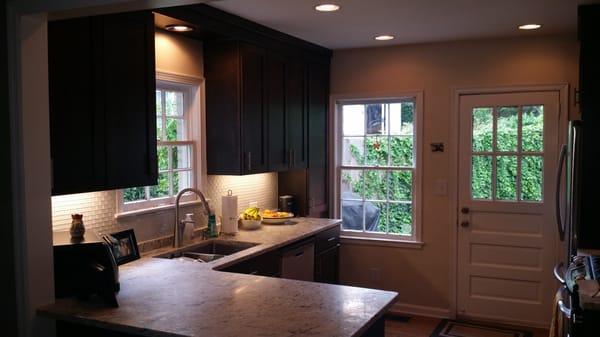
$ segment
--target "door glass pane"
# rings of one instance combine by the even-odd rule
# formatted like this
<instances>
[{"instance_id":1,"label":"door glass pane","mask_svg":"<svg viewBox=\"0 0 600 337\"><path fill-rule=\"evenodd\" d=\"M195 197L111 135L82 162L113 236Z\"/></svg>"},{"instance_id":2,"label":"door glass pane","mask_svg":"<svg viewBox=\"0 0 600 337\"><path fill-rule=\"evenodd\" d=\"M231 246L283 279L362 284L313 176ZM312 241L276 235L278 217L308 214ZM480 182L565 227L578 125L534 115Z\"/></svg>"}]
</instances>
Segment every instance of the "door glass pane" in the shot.
<instances>
[{"instance_id":1,"label":"door glass pane","mask_svg":"<svg viewBox=\"0 0 600 337\"><path fill-rule=\"evenodd\" d=\"M342 170L341 175L341 198L348 200L362 200L364 188L363 187L363 172L360 170Z\"/></svg>"},{"instance_id":2,"label":"door glass pane","mask_svg":"<svg viewBox=\"0 0 600 337\"><path fill-rule=\"evenodd\" d=\"M543 158L540 156L522 156L521 179L521 200L526 201L542 201L543 181Z\"/></svg>"},{"instance_id":3,"label":"door glass pane","mask_svg":"<svg viewBox=\"0 0 600 337\"><path fill-rule=\"evenodd\" d=\"M412 235L412 204L408 203L390 203L388 207L389 219L389 231L391 234Z\"/></svg>"},{"instance_id":4,"label":"door glass pane","mask_svg":"<svg viewBox=\"0 0 600 337\"><path fill-rule=\"evenodd\" d=\"M342 109L343 119L343 136L361 136L365 134L365 127L364 129L365 122L364 109L364 105L343 105Z\"/></svg>"},{"instance_id":5,"label":"door glass pane","mask_svg":"<svg viewBox=\"0 0 600 337\"><path fill-rule=\"evenodd\" d=\"M346 166L361 165L359 166L365 165L364 148L364 137L343 137L342 154L342 165Z\"/></svg>"},{"instance_id":6,"label":"door glass pane","mask_svg":"<svg viewBox=\"0 0 600 337\"><path fill-rule=\"evenodd\" d=\"M543 111L544 105L535 105L533 106L523 106L522 121L522 147L523 151L534 152L542 152L544 146L543 137L544 113Z\"/></svg>"},{"instance_id":7,"label":"door glass pane","mask_svg":"<svg viewBox=\"0 0 600 337\"><path fill-rule=\"evenodd\" d=\"M342 226L344 230L350 230L363 231L363 211L364 205L363 201L351 200L341 200Z\"/></svg>"},{"instance_id":8,"label":"door glass pane","mask_svg":"<svg viewBox=\"0 0 600 337\"><path fill-rule=\"evenodd\" d=\"M472 166L471 189L472 199L492 199L492 156L487 156L477 155L472 157Z\"/></svg>"},{"instance_id":9,"label":"door glass pane","mask_svg":"<svg viewBox=\"0 0 600 337\"><path fill-rule=\"evenodd\" d=\"M494 149L492 148L493 132L493 109L488 107L484 107L482 108L474 108L472 114L472 148L474 152L490 152Z\"/></svg>"},{"instance_id":10,"label":"door glass pane","mask_svg":"<svg viewBox=\"0 0 600 337\"><path fill-rule=\"evenodd\" d=\"M390 137L390 143L391 141L390 150L390 166L413 167L414 162L413 136L398 136L396 137Z\"/></svg>"},{"instance_id":11,"label":"door glass pane","mask_svg":"<svg viewBox=\"0 0 600 337\"><path fill-rule=\"evenodd\" d=\"M388 211L388 204L385 202L381 202L367 201L365 204L365 230L372 232L386 232Z\"/></svg>"},{"instance_id":12,"label":"door glass pane","mask_svg":"<svg viewBox=\"0 0 600 337\"><path fill-rule=\"evenodd\" d=\"M388 142L387 137L376 136L372 137L365 137L365 145L366 165L371 166L388 166Z\"/></svg>"},{"instance_id":13,"label":"door glass pane","mask_svg":"<svg viewBox=\"0 0 600 337\"><path fill-rule=\"evenodd\" d=\"M386 112L384 108L385 104L365 104L366 118L367 134L378 135L387 135L386 120Z\"/></svg>"},{"instance_id":14,"label":"door glass pane","mask_svg":"<svg viewBox=\"0 0 600 337\"><path fill-rule=\"evenodd\" d=\"M376 200L387 200L387 193L388 189L387 178L387 172L382 170L365 170L364 173L364 181L365 199Z\"/></svg>"},{"instance_id":15,"label":"door glass pane","mask_svg":"<svg viewBox=\"0 0 600 337\"><path fill-rule=\"evenodd\" d=\"M517 162L517 156L496 156L496 174L497 178L496 187L496 199L501 200L516 200L517 192L516 192Z\"/></svg>"},{"instance_id":16,"label":"door glass pane","mask_svg":"<svg viewBox=\"0 0 600 337\"><path fill-rule=\"evenodd\" d=\"M169 188L170 184L169 177L169 173L165 172L166 173L159 173L158 178L158 184L150 187L150 198L156 198L165 197L169 196Z\"/></svg>"},{"instance_id":17,"label":"door glass pane","mask_svg":"<svg viewBox=\"0 0 600 337\"><path fill-rule=\"evenodd\" d=\"M518 107L498 107L497 112L496 146L498 151L517 151L518 117Z\"/></svg>"},{"instance_id":18,"label":"door glass pane","mask_svg":"<svg viewBox=\"0 0 600 337\"><path fill-rule=\"evenodd\" d=\"M389 171L389 200L398 201L412 201L412 171Z\"/></svg>"},{"instance_id":19,"label":"door glass pane","mask_svg":"<svg viewBox=\"0 0 600 337\"><path fill-rule=\"evenodd\" d=\"M413 125L414 125L414 102L402 102L400 103L393 103L389 104L389 127L391 135L413 135L414 133Z\"/></svg>"}]
</instances>

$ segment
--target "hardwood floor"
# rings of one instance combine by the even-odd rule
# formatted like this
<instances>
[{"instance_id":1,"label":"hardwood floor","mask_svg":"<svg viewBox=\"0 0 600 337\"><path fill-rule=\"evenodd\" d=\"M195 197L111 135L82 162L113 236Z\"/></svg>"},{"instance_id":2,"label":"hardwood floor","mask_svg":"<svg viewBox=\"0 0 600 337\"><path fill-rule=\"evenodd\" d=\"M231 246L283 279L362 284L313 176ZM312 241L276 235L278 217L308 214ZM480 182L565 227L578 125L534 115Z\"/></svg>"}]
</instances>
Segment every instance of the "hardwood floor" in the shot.
<instances>
[{"instance_id":1,"label":"hardwood floor","mask_svg":"<svg viewBox=\"0 0 600 337\"><path fill-rule=\"evenodd\" d=\"M442 319L416 316L410 316L410 319L406 322L390 319L386 320L385 326L386 332L385 337L429 337L438 324L439 324ZM531 330L533 333L532 337L548 337L548 330L540 329L527 328L527 330Z\"/></svg>"}]
</instances>

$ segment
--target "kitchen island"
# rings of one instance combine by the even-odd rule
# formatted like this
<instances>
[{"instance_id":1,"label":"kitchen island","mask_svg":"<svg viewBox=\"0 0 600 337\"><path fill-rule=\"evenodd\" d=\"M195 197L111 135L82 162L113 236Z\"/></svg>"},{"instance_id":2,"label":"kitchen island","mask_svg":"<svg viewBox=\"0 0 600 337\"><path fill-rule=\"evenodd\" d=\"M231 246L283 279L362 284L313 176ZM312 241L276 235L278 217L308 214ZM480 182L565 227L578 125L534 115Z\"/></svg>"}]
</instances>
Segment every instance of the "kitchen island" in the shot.
<instances>
[{"instance_id":1,"label":"kitchen island","mask_svg":"<svg viewBox=\"0 0 600 337\"><path fill-rule=\"evenodd\" d=\"M162 259L152 257L164 253L170 249L158 250L120 268L121 289L117 296L119 308L109 308L97 302L85 302L72 299L59 299L54 303L38 309L39 315L82 327L108 332L116 336L277 336L375 336L383 332L383 315L393 303L398 294L394 292L362 288L241 274L218 271L238 262L285 246L339 225L340 220L297 218L294 225L265 226L255 231L241 231L235 236L220 237L220 239L259 243L258 245L209 263L202 263L181 259Z\"/></svg>"}]
</instances>

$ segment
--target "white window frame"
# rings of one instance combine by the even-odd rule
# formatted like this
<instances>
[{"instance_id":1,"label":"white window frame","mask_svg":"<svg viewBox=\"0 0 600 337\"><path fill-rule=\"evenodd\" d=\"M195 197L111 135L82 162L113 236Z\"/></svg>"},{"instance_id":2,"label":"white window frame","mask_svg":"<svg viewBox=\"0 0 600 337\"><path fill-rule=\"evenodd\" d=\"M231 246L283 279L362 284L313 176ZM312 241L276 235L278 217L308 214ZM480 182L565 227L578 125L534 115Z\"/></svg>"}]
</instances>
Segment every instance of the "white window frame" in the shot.
<instances>
[{"instance_id":1,"label":"white window frame","mask_svg":"<svg viewBox=\"0 0 600 337\"><path fill-rule=\"evenodd\" d=\"M187 109L184 113L186 124L188 140L184 141L171 142L167 141L159 141L157 145L176 145L180 144L187 145L192 145L191 161L192 161L192 186L201 190L206 184L205 129L204 80L203 78L158 71L156 74L157 88L170 89L184 92L184 98ZM133 215L162 211L166 209L170 209L174 207L175 197L173 196L148 200L144 200L125 204L123 198L123 190L116 190L117 196L117 211L115 218L127 217ZM195 195L185 195L182 199L182 204L199 204L200 202Z\"/></svg>"},{"instance_id":2,"label":"white window frame","mask_svg":"<svg viewBox=\"0 0 600 337\"><path fill-rule=\"evenodd\" d=\"M332 184L334 210L333 214L335 218L341 218L341 180L343 145L342 139L343 135L343 122L341 106L354 103L361 104L373 102L413 99L415 104L414 117L414 161L412 194L413 220L413 230L411 236L392 234L343 230L341 234L343 239L352 241L359 244L367 244L401 246L413 248L419 248L423 246L422 237L422 156L423 144L422 140L423 132L423 93L419 91L388 94L358 95L342 95L332 96L333 116L333 161L334 165Z\"/></svg>"}]
</instances>

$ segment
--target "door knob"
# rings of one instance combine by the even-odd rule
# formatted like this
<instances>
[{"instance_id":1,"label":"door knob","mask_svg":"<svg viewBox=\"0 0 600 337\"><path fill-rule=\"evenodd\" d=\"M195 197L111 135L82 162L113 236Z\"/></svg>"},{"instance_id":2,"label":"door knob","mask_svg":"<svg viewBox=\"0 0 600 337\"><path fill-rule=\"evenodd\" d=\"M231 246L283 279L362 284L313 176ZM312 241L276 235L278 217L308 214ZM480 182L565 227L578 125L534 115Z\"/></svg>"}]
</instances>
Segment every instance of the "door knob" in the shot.
<instances>
[{"instance_id":1,"label":"door knob","mask_svg":"<svg viewBox=\"0 0 600 337\"><path fill-rule=\"evenodd\" d=\"M470 211L471 210L467 207L463 207L462 209L461 207L461 213L464 214L468 214Z\"/></svg>"},{"instance_id":2,"label":"door knob","mask_svg":"<svg viewBox=\"0 0 600 337\"><path fill-rule=\"evenodd\" d=\"M468 221L464 221L460 223L460 226L464 228L470 227L468 226L470 225Z\"/></svg>"}]
</instances>

